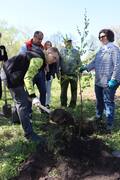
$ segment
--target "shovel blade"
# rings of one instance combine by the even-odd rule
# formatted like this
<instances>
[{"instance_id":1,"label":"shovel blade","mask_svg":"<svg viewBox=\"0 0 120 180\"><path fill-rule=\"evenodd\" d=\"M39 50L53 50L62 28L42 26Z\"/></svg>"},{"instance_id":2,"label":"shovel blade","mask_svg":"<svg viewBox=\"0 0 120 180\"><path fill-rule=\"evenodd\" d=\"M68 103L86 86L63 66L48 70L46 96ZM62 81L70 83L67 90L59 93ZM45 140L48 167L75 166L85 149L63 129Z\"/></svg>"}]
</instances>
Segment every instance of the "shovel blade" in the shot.
<instances>
[{"instance_id":1,"label":"shovel blade","mask_svg":"<svg viewBox=\"0 0 120 180\"><path fill-rule=\"evenodd\" d=\"M12 113L11 104L7 104L3 105L2 109L4 116L8 118L12 116Z\"/></svg>"}]
</instances>

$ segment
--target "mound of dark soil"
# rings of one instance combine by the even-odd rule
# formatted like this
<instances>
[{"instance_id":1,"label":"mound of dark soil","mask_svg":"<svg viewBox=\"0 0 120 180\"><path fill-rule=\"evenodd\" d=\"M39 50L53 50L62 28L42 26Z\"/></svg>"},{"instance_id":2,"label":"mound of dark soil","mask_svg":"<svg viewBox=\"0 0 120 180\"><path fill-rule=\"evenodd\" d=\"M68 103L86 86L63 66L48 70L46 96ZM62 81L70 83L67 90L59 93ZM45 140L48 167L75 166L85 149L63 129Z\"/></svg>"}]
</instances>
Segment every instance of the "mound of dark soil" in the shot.
<instances>
[{"instance_id":1,"label":"mound of dark soil","mask_svg":"<svg viewBox=\"0 0 120 180\"><path fill-rule=\"evenodd\" d=\"M14 180L120 180L120 158L113 157L111 153L111 151L101 140L88 138L89 139L82 139L80 140L76 139L72 140L68 148L60 152L59 156L47 151L42 151L38 146L35 153L29 157L27 161L22 164L20 169L19 172L19 176L11 179Z\"/></svg>"}]
</instances>

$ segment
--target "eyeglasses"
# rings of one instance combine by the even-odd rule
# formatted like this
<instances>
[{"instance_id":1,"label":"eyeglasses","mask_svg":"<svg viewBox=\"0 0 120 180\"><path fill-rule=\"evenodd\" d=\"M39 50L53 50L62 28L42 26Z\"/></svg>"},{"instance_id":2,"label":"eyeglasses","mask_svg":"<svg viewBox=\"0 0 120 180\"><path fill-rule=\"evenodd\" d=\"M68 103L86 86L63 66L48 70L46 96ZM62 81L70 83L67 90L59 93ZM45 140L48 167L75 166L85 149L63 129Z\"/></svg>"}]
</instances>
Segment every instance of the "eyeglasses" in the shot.
<instances>
[{"instance_id":1,"label":"eyeglasses","mask_svg":"<svg viewBox=\"0 0 120 180\"><path fill-rule=\"evenodd\" d=\"M99 36L99 40L107 36L105 35L101 36Z\"/></svg>"}]
</instances>

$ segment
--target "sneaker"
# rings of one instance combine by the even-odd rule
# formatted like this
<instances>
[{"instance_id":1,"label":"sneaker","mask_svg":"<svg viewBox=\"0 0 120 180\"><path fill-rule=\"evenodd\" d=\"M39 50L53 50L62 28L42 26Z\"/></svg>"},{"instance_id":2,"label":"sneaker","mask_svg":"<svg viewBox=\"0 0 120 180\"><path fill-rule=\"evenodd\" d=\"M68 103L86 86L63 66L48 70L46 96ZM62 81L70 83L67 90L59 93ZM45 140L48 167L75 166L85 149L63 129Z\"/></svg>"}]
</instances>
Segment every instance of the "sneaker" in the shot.
<instances>
[{"instance_id":1,"label":"sneaker","mask_svg":"<svg viewBox=\"0 0 120 180\"><path fill-rule=\"evenodd\" d=\"M102 128L102 121L98 119L96 119L96 122L95 120L97 130L101 130Z\"/></svg>"},{"instance_id":2,"label":"sneaker","mask_svg":"<svg viewBox=\"0 0 120 180\"><path fill-rule=\"evenodd\" d=\"M73 109L77 106L76 105L72 104L71 104L67 107Z\"/></svg>"},{"instance_id":3,"label":"sneaker","mask_svg":"<svg viewBox=\"0 0 120 180\"><path fill-rule=\"evenodd\" d=\"M112 130L108 129L106 129L105 134L112 134Z\"/></svg>"},{"instance_id":4,"label":"sneaker","mask_svg":"<svg viewBox=\"0 0 120 180\"><path fill-rule=\"evenodd\" d=\"M96 116L96 120L101 121L102 121L103 117L102 119L102 115L98 115L100 116Z\"/></svg>"},{"instance_id":5,"label":"sneaker","mask_svg":"<svg viewBox=\"0 0 120 180\"><path fill-rule=\"evenodd\" d=\"M106 132L107 134L111 134L112 133L113 125L109 124L108 124L106 128Z\"/></svg>"},{"instance_id":6,"label":"sneaker","mask_svg":"<svg viewBox=\"0 0 120 180\"><path fill-rule=\"evenodd\" d=\"M68 107L65 105L61 105L61 109L66 109Z\"/></svg>"},{"instance_id":7,"label":"sneaker","mask_svg":"<svg viewBox=\"0 0 120 180\"><path fill-rule=\"evenodd\" d=\"M32 133L31 135L27 136L26 135L27 140L40 143L43 144L45 143L45 138L36 134L37 133Z\"/></svg>"}]
</instances>

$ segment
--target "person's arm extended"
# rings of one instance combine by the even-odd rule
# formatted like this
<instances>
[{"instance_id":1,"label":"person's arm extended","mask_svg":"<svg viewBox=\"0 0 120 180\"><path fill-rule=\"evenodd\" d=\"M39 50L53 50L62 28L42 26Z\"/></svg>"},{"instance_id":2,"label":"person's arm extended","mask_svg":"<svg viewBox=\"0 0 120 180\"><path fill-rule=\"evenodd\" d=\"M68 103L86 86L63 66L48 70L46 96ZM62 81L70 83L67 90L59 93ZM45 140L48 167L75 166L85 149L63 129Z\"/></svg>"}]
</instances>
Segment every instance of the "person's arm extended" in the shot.
<instances>
[{"instance_id":1,"label":"person's arm extended","mask_svg":"<svg viewBox=\"0 0 120 180\"><path fill-rule=\"evenodd\" d=\"M94 69L95 67L95 59L93 59L92 62L90 62L87 66L86 64L86 69L88 72Z\"/></svg>"},{"instance_id":2,"label":"person's arm extended","mask_svg":"<svg viewBox=\"0 0 120 180\"><path fill-rule=\"evenodd\" d=\"M25 83L25 85L29 94L34 94L35 92L33 84L33 80L34 76L35 76L42 65L43 63L43 59L41 58L33 58L30 60L30 64L27 72L24 79Z\"/></svg>"}]
</instances>

